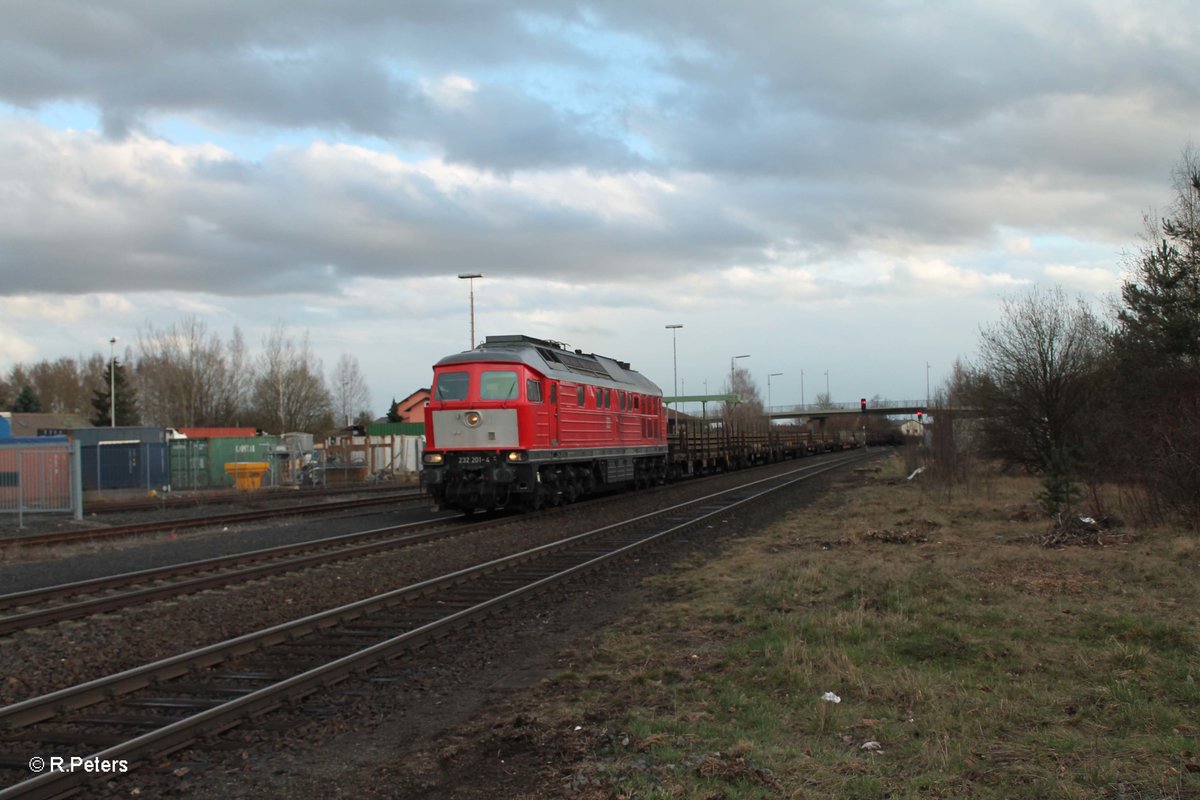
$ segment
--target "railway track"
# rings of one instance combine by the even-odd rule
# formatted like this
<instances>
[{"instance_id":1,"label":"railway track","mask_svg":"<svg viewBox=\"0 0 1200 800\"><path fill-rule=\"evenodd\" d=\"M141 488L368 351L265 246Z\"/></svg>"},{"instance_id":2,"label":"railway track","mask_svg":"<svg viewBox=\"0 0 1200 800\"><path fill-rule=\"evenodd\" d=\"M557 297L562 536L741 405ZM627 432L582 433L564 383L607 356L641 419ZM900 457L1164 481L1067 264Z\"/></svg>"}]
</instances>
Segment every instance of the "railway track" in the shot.
<instances>
[{"instance_id":1,"label":"railway track","mask_svg":"<svg viewBox=\"0 0 1200 800\"><path fill-rule=\"evenodd\" d=\"M245 504L248 500L253 502L292 501L298 499L327 497L346 494L361 495L398 491L395 483L385 482L339 485L320 487L274 487L258 489L250 493L234 489L221 489L204 492L183 492L161 495L154 499L118 500L93 499L85 502L83 511L85 515L101 515L141 511L157 511L180 508L196 508L217 505Z\"/></svg>"},{"instance_id":2,"label":"railway track","mask_svg":"<svg viewBox=\"0 0 1200 800\"><path fill-rule=\"evenodd\" d=\"M99 778L93 772L47 770L31 778L29 770L88 752L90 762L133 767L245 722L417 648L427 642L554 587L559 587L667 540L721 514L777 490L866 458L858 454L796 469L579 534L345 605L18 703L0 709L0 768L18 781L0 791L0 798L56 798Z\"/></svg>"},{"instance_id":3,"label":"railway track","mask_svg":"<svg viewBox=\"0 0 1200 800\"><path fill-rule=\"evenodd\" d=\"M424 499L419 490L409 490L380 497L361 497L356 499L240 511L232 513L181 518L99 528L89 528L0 538L0 548L20 546L39 546L108 539L220 525L227 525L290 516L302 516L359 509L391 504L419 502Z\"/></svg>"},{"instance_id":4,"label":"railway track","mask_svg":"<svg viewBox=\"0 0 1200 800\"><path fill-rule=\"evenodd\" d=\"M0 636L24 630L154 601L285 573L342 560L364 557L391 550L412 546L450 535L456 535L506 524L503 520L462 525L455 518L410 523L178 564L0 595Z\"/></svg>"}]
</instances>

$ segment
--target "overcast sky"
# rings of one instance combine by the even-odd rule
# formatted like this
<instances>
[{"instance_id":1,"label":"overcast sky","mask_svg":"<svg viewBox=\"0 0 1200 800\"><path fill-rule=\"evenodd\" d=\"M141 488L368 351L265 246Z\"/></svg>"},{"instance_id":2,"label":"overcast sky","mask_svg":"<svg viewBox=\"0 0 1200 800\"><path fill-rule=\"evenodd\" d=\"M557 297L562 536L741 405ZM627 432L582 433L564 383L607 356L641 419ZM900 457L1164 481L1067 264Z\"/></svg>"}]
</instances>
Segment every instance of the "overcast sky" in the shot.
<instances>
[{"instance_id":1,"label":"overcast sky","mask_svg":"<svg viewBox=\"0 0 1200 800\"><path fill-rule=\"evenodd\" d=\"M1200 129L1200 17L1188 0L977 0L954 2L623 0L596 3L355 0L7 0L0 9L0 365L94 353L194 313L223 338L239 325L252 351L277 321L308 334L328 371L343 351L360 359L377 410L429 382L432 362L469 345L468 289L456 274L476 271L476 335L526 333L626 360L672 394L672 331L676 323L680 393L718 392L727 380L732 355L749 370L774 405L799 402L828 387L837 402L878 395L917 399L946 377L956 356L973 354L979 325L996 319L1000 297L1055 283L1098 304L1116 291L1149 214L1171 201L1171 169Z\"/></svg>"}]
</instances>

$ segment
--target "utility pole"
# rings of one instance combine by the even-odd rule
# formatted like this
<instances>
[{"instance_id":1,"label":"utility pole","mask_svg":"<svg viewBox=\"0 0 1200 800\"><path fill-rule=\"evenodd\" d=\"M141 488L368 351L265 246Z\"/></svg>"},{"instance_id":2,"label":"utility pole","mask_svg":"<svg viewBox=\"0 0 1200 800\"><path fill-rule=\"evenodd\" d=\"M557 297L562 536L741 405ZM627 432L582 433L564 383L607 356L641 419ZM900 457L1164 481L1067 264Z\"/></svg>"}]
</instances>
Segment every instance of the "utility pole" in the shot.
<instances>
[{"instance_id":1,"label":"utility pole","mask_svg":"<svg viewBox=\"0 0 1200 800\"><path fill-rule=\"evenodd\" d=\"M677 373L677 358L676 331L684 326L681 324L669 324L664 327L672 331L673 354L673 381L674 379L673 392L674 396L679 397L679 389ZM675 410L678 412L678 405Z\"/></svg>"},{"instance_id":2,"label":"utility pole","mask_svg":"<svg viewBox=\"0 0 1200 800\"><path fill-rule=\"evenodd\" d=\"M110 340L110 427L116 428L115 409L115 344L119 337L112 337Z\"/></svg>"}]
</instances>

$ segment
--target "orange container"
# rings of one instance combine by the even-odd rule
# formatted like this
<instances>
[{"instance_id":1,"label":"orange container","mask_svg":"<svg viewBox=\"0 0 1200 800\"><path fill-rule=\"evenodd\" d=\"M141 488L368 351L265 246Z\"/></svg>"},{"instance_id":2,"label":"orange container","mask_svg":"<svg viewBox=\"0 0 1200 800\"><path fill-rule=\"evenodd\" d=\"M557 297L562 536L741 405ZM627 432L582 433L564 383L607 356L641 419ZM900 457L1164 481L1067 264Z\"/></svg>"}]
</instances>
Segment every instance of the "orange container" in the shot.
<instances>
[{"instance_id":1,"label":"orange container","mask_svg":"<svg viewBox=\"0 0 1200 800\"><path fill-rule=\"evenodd\" d=\"M234 480L236 488L246 490L261 488L262 478L270 466L268 462L231 462L224 465L224 469Z\"/></svg>"}]
</instances>

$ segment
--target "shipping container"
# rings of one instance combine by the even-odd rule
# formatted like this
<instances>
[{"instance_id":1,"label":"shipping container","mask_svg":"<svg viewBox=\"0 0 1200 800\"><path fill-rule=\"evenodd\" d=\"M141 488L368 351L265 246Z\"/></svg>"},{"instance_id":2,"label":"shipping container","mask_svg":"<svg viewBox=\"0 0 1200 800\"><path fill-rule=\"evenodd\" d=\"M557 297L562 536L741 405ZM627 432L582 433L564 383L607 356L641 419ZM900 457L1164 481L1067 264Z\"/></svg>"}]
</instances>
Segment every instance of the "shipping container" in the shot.
<instances>
[{"instance_id":1,"label":"shipping container","mask_svg":"<svg viewBox=\"0 0 1200 800\"><path fill-rule=\"evenodd\" d=\"M209 440L201 438L171 440L170 445L170 462L171 488L176 491L213 488L209 465Z\"/></svg>"},{"instance_id":2,"label":"shipping container","mask_svg":"<svg viewBox=\"0 0 1200 800\"><path fill-rule=\"evenodd\" d=\"M67 438L85 447L114 442L164 444L167 440L167 432L162 428L143 426L120 426L116 427L103 427L73 428L65 431Z\"/></svg>"},{"instance_id":3,"label":"shipping container","mask_svg":"<svg viewBox=\"0 0 1200 800\"><path fill-rule=\"evenodd\" d=\"M127 489L140 489L155 490L170 487L170 471L168 447L166 442L156 443L132 440L102 441L94 445L81 445L83 489L89 491Z\"/></svg>"},{"instance_id":4,"label":"shipping container","mask_svg":"<svg viewBox=\"0 0 1200 800\"><path fill-rule=\"evenodd\" d=\"M423 422L407 422L395 423L389 422L387 423L374 423L367 426L366 430L367 436L386 436L390 435L401 436L425 436L425 426Z\"/></svg>"},{"instance_id":5,"label":"shipping container","mask_svg":"<svg viewBox=\"0 0 1200 800\"><path fill-rule=\"evenodd\" d=\"M183 427L177 428L178 432L189 438L201 439L224 438L240 438L253 437L257 435L257 430L252 427Z\"/></svg>"},{"instance_id":6,"label":"shipping container","mask_svg":"<svg viewBox=\"0 0 1200 800\"><path fill-rule=\"evenodd\" d=\"M277 436L256 436L254 437L223 437L208 440L208 466L210 486L219 487L234 486L234 480L225 469L225 464L240 462L268 462L271 466L268 472L263 477L261 486L276 486L280 484L279 462L281 454L286 461L286 450Z\"/></svg>"},{"instance_id":7,"label":"shipping container","mask_svg":"<svg viewBox=\"0 0 1200 800\"><path fill-rule=\"evenodd\" d=\"M82 519L82 494L79 481L80 469L78 445L68 442L65 436L48 437L9 437L0 442L0 514L16 513L19 527L23 525L25 514L41 512L73 512L76 519Z\"/></svg>"},{"instance_id":8,"label":"shipping container","mask_svg":"<svg viewBox=\"0 0 1200 800\"><path fill-rule=\"evenodd\" d=\"M90 491L124 489L160 489L170 486L169 454L167 448L167 434L163 428L144 426L119 426L113 427L73 428L65 431L67 438L80 446L81 454L83 490Z\"/></svg>"},{"instance_id":9,"label":"shipping container","mask_svg":"<svg viewBox=\"0 0 1200 800\"><path fill-rule=\"evenodd\" d=\"M176 439L170 443L171 488L176 491L233 487L236 482L226 469L226 464L245 462L266 462L272 465L262 481L262 486L280 485L281 460L287 461L287 453L276 436L229 437L219 436L211 439L201 438Z\"/></svg>"}]
</instances>

